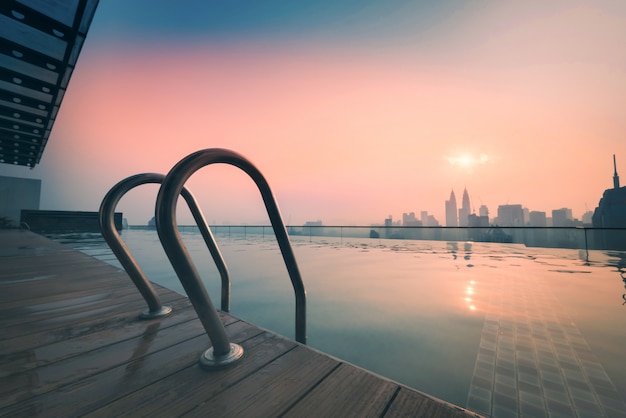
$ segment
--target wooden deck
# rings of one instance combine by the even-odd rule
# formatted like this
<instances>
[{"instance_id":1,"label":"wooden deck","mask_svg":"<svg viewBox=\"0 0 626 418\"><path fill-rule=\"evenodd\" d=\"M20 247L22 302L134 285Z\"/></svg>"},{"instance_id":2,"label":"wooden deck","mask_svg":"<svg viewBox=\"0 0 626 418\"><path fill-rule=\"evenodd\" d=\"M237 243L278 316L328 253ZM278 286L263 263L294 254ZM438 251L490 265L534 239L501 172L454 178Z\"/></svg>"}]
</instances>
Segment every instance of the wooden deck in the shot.
<instances>
[{"instance_id":1,"label":"wooden deck","mask_svg":"<svg viewBox=\"0 0 626 418\"><path fill-rule=\"evenodd\" d=\"M220 313L230 339L244 346L244 359L223 370L209 371L199 367L198 358L210 343L187 297L157 286L162 302L175 308L173 314L158 320L142 321L136 316L147 307L125 272L63 245L26 231L0 230L0 416L159 416L301 416L456 417L477 415L361 369L226 314Z\"/></svg>"}]
</instances>

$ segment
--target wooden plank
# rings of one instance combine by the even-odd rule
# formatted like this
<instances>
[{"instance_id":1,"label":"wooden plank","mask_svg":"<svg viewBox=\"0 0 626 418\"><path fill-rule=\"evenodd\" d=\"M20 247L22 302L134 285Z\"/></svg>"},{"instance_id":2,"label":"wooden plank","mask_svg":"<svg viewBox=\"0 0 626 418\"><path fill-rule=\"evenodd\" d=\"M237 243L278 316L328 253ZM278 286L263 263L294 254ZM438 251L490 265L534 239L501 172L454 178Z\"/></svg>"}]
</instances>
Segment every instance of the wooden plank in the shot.
<instances>
[{"instance_id":1,"label":"wooden plank","mask_svg":"<svg viewBox=\"0 0 626 418\"><path fill-rule=\"evenodd\" d=\"M46 290L45 286L50 283L54 284L51 280L63 280L76 286L76 290L86 289L85 279L90 278L89 282L96 287L102 287L99 281L91 281L91 279L100 276L105 280L109 277L113 279L125 276L125 272L111 265L100 263L94 264L93 259L83 254L78 255L72 254L70 258L63 254L55 254L56 259L50 261L40 257L35 258L27 257L22 260L12 260L8 262L4 258L0 280L0 284L4 286L7 291L13 291L12 286L19 290L21 289L20 284L26 282L38 283L37 287L30 288L27 294L30 298L35 295L42 296ZM30 263L29 267L20 266L20 263ZM73 266L68 269L68 265ZM42 286L43 291L39 290Z\"/></svg>"},{"instance_id":2,"label":"wooden plank","mask_svg":"<svg viewBox=\"0 0 626 418\"><path fill-rule=\"evenodd\" d=\"M148 321L141 320L136 317L127 321L119 323L115 326L75 338L67 339L51 344L34 347L28 350L17 350L13 353L0 358L0 377L8 376L15 373L22 372L38 367L75 356L85 352L91 351L119 342L139 336L144 336L157 329L161 330L197 318L197 313L189 306L187 309L177 311L176 315L172 315L159 319Z\"/></svg>"},{"instance_id":3,"label":"wooden plank","mask_svg":"<svg viewBox=\"0 0 626 418\"><path fill-rule=\"evenodd\" d=\"M81 290L75 290L71 287L61 286L57 283L53 285L58 293L52 293L45 295L35 297L31 297L2 302L0 306L0 321L6 318L19 317L25 315L39 312L52 311L56 309L62 309L68 306L77 305L92 302L98 299L106 299L107 295L118 296L126 294L133 289L128 284L116 280L114 281L108 281L109 286L97 287ZM0 285L0 290L5 290L4 286ZM32 286L37 286L37 284L32 284ZM136 294L138 292L135 287Z\"/></svg>"},{"instance_id":4,"label":"wooden plank","mask_svg":"<svg viewBox=\"0 0 626 418\"><path fill-rule=\"evenodd\" d=\"M0 408L58 388L88 377L108 369L144 356L149 353L158 351L199 335L205 332L200 322L195 320L185 322L175 327L167 328L162 330L158 328L159 322L155 323L155 327L147 328L144 335L64 360L11 376L0 378ZM223 320L233 322L234 318L227 316Z\"/></svg>"},{"instance_id":5,"label":"wooden plank","mask_svg":"<svg viewBox=\"0 0 626 418\"><path fill-rule=\"evenodd\" d=\"M435 418L442 417L449 418L476 417L480 417L480 415L438 399L412 389L405 388L401 388L387 412L384 418L411 417L431 417Z\"/></svg>"},{"instance_id":6,"label":"wooden plank","mask_svg":"<svg viewBox=\"0 0 626 418\"><path fill-rule=\"evenodd\" d=\"M140 358L128 359L123 363L83 380L78 380L72 383L41 395L33 397L0 410L0 416L23 416L42 415L54 417L72 417L83 416L88 412L104 406L110 402L122 397L186 368L198 368L199 357L211 344L206 334L202 334L159 351L155 351ZM261 330L243 321L237 321L226 326L227 333L233 342L240 342L259 334ZM139 415L146 415L140 412Z\"/></svg>"},{"instance_id":7,"label":"wooden plank","mask_svg":"<svg viewBox=\"0 0 626 418\"><path fill-rule=\"evenodd\" d=\"M90 294L81 292L65 294L68 296L66 300L58 300L47 303L30 304L13 309L14 316L9 314L12 312L4 309L0 315L0 320L7 327L22 325L32 322L37 322L43 320L48 320L61 316L93 310L125 302L129 300L137 300L137 296L142 300L141 296L137 290L126 285L121 287L115 287L109 290L99 291L95 290ZM141 307L141 302L136 304Z\"/></svg>"},{"instance_id":8,"label":"wooden plank","mask_svg":"<svg viewBox=\"0 0 626 418\"><path fill-rule=\"evenodd\" d=\"M77 267L69 259L66 264L52 265L38 271L31 271L26 274L17 275L0 280L0 288L2 292L0 296L0 304L11 303L25 299L33 299L62 294L66 292L68 287L75 291L95 289L105 289L109 287L122 285L127 281L132 282L125 272L109 265L101 264L96 267L86 268L70 273L63 272L67 269L67 264ZM66 287L58 285L62 282ZM26 291L24 285L29 285Z\"/></svg>"},{"instance_id":9,"label":"wooden plank","mask_svg":"<svg viewBox=\"0 0 626 418\"><path fill-rule=\"evenodd\" d=\"M180 408L175 415L207 417L206 416L260 417L277 416L288 409L295 401L305 394L322 379L338 366L338 361L300 345L277 358L254 374L252 378L243 380L214 396L209 392L204 402L195 405L191 404ZM194 408L185 414L181 414L186 408Z\"/></svg>"},{"instance_id":10,"label":"wooden plank","mask_svg":"<svg viewBox=\"0 0 626 418\"><path fill-rule=\"evenodd\" d=\"M175 416L188 409L205 401L208 397L218 393L246 378L255 378L253 373L295 347L297 343L269 333L265 332L241 343L244 350L244 356L241 361L232 367L216 370L209 370L196 366L185 368L176 373L159 380L137 391L106 405L89 415L96 417L130 417L139 415L168 416Z\"/></svg>"},{"instance_id":11,"label":"wooden plank","mask_svg":"<svg viewBox=\"0 0 626 418\"><path fill-rule=\"evenodd\" d=\"M43 328L28 334L10 338L0 339L0 355L4 356L21 351L28 351L37 347L69 339L88 335L103 330L124 327L128 324L136 321L140 312L143 308L143 299L137 298L136 300L116 305L112 315L95 317L73 322L57 322L54 327ZM172 292L163 296L162 302L172 307L175 313L179 310L191 307L189 300L181 295Z\"/></svg>"},{"instance_id":12,"label":"wooden plank","mask_svg":"<svg viewBox=\"0 0 626 418\"><path fill-rule=\"evenodd\" d=\"M383 413L395 393L398 389L398 385L387 380L383 379L355 366L343 363L284 415L286 417L302 417L313 411L320 416L331 417L381 417Z\"/></svg>"},{"instance_id":13,"label":"wooden plank","mask_svg":"<svg viewBox=\"0 0 626 418\"><path fill-rule=\"evenodd\" d=\"M18 337L25 337L34 334L46 333L40 337L44 340L64 338L77 332L83 333L97 327L102 327L111 322L119 320L117 313L125 315L129 312L136 312L135 318L148 307L139 295L127 301L115 301L106 307L78 313L74 312L38 321L0 329L0 335L4 336L0 340L0 353L5 352L9 349L11 340ZM174 292L169 292L162 295L161 300L164 305L187 298ZM48 332L56 329L61 330L57 333Z\"/></svg>"}]
</instances>

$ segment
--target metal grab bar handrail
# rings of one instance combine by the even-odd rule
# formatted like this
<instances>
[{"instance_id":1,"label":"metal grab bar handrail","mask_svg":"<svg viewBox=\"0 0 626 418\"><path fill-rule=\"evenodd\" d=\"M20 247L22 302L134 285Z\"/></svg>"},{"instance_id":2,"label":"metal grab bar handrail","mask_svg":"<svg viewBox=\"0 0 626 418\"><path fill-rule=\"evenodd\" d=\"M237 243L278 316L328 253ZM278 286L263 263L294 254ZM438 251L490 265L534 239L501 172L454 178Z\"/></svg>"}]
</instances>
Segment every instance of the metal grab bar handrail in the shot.
<instances>
[{"instance_id":1,"label":"metal grab bar handrail","mask_svg":"<svg viewBox=\"0 0 626 418\"><path fill-rule=\"evenodd\" d=\"M226 357L231 356L234 344L229 343L223 326L201 280L200 276L182 242L180 234L176 226L176 207L178 195L189 177L202 167L215 163L226 163L239 168L251 177L259 189L265 205L294 289L296 300L296 341L306 344L306 293L280 212L267 181L256 167L244 157L232 151L224 149L205 149L191 154L181 160L168 173L158 193L156 207L157 230L162 244L205 329L214 347L206 351L200 359L206 365L213 361L210 357Z\"/></svg>"},{"instance_id":2,"label":"metal grab bar handrail","mask_svg":"<svg viewBox=\"0 0 626 418\"><path fill-rule=\"evenodd\" d=\"M155 173L143 173L131 176L117 183L105 196L101 204L99 212L99 222L102 235L109 246L148 304L148 309L140 314L141 319L150 319L166 315L171 312L171 307L162 306L157 294L123 241L114 224L114 211L121 198L130 190L140 185L151 183L162 184L166 175ZM181 194L187 203L221 276L222 290L221 298L222 310L228 312L230 307L230 282L228 270L210 229L194 197L187 189L183 187Z\"/></svg>"}]
</instances>

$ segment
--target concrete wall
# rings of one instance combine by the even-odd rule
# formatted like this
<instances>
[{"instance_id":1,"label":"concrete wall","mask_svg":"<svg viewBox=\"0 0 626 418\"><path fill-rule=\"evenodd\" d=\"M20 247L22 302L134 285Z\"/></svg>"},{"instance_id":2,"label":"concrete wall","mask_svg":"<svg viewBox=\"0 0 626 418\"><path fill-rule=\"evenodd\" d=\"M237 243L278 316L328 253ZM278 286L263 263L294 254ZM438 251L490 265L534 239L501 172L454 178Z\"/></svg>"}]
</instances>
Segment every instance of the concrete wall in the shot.
<instances>
[{"instance_id":1,"label":"concrete wall","mask_svg":"<svg viewBox=\"0 0 626 418\"><path fill-rule=\"evenodd\" d=\"M39 209L40 202L41 180L37 179L31 179L14 177L0 176L0 217L7 217L14 226L19 226L21 210L25 209L30 210L35 210Z\"/></svg>"}]
</instances>

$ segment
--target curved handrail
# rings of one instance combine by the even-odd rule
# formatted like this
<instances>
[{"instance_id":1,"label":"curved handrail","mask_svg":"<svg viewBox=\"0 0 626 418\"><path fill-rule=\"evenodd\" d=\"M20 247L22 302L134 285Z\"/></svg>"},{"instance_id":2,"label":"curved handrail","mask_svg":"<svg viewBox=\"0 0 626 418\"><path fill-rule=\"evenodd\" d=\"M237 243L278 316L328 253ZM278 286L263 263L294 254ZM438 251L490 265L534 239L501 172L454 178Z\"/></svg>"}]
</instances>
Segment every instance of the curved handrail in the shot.
<instances>
[{"instance_id":1,"label":"curved handrail","mask_svg":"<svg viewBox=\"0 0 626 418\"><path fill-rule=\"evenodd\" d=\"M202 283L200 276L182 242L180 234L176 226L176 207L178 195L191 175L204 166L215 163L226 163L239 168L251 177L258 187L263 199L294 289L296 300L296 341L306 344L306 293L279 209L267 182L259 170L243 156L230 150L216 148L198 151L187 156L174 166L167 175L158 193L156 207L157 230L162 244L205 329L213 344L213 355L224 356L232 349L225 332L224 328ZM207 350L201 359L206 360Z\"/></svg>"},{"instance_id":2,"label":"curved handrail","mask_svg":"<svg viewBox=\"0 0 626 418\"><path fill-rule=\"evenodd\" d=\"M121 198L130 190L140 185L151 183L162 184L166 175L155 173L143 173L131 176L119 182L111 188L102 201L99 213L99 222L102 235L146 301L149 308L139 316L143 319L150 319L166 315L171 312L171 308L162 306L156 293L121 238L114 225L114 211ZM214 238L194 197L187 189L183 187L181 194L187 203L221 276L222 289L221 310L228 312L230 308L230 282L228 270Z\"/></svg>"}]
</instances>

